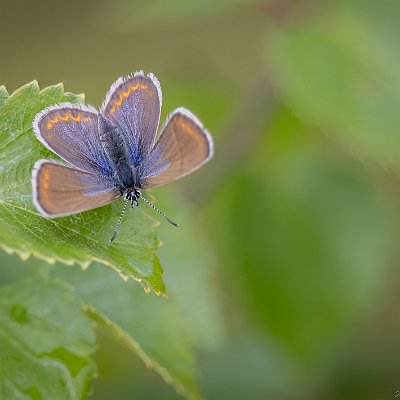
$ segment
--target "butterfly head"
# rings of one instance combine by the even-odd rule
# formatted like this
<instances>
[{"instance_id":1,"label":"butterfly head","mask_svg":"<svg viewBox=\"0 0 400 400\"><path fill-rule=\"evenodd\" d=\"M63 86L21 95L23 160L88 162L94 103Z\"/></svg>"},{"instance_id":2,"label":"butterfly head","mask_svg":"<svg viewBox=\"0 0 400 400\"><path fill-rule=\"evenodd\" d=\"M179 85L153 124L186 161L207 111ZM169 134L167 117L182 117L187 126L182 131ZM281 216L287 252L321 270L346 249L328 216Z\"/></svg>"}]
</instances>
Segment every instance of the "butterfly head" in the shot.
<instances>
[{"instance_id":1,"label":"butterfly head","mask_svg":"<svg viewBox=\"0 0 400 400\"><path fill-rule=\"evenodd\" d=\"M132 189L134 190L130 190L130 189L126 191L124 196L127 201L130 202L132 207L134 207L134 205L138 206L138 200L141 196L141 192L136 188Z\"/></svg>"}]
</instances>

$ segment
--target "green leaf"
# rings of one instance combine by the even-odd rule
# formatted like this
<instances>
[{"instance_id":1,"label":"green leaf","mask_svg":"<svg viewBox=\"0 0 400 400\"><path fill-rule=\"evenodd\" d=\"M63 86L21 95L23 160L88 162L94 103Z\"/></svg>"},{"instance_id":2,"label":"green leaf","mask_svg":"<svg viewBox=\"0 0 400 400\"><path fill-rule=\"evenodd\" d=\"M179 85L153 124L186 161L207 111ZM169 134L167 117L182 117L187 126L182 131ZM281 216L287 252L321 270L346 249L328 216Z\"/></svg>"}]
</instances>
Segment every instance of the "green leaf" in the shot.
<instances>
[{"instance_id":1,"label":"green leaf","mask_svg":"<svg viewBox=\"0 0 400 400\"><path fill-rule=\"evenodd\" d=\"M58 281L39 277L32 277L1 288L0 293L0 398L13 399L41 398L46 399L83 399L90 390L90 379L95 375L96 369L89 355L94 351L95 339L92 322L85 312L82 305L72 294L70 289Z\"/></svg>"},{"instance_id":2,"label":"green leaf","mask_svg":"<svg viewBox=\"0 0 400 400\"><path fill-rule=\"evenodd\" d=\"M187 398L198 398L196 379L196 372L193 354L195 348L203 350L215 349L222 341L222 317L219 312L215 287L215 262L210 246L196 230L192 215L178 195L175 199L168 196L169 200L163 199L166 209L171 210L172 214L182 225L181 229L173 229L167 224L161 224L159 237L168 237L168 246L164 246L159 250L162 258L168 267L167 282L170 289L168 301L163 301L159 298L146 296L134 282L123 282L108 269L97 265L82 271L77 268L54 268L50 274L66 281L74 286L76 292L90 308L91 312L122 345L139 356L149 368L153 369L168 383Z\"/></svg>"},{"instance_id":3,"label":"green leaf","mask_svg":"<svg viewBox=\"0 0 400 400\"><path fill-rule=\"evenodd\" d=\"M130 350L139 355L146 365L159 373L166 382L173 385L179 393L183 394L188 398L194 399L199 397L194 379L195 373L192 345L192 338L175 302L170 299L166 301L157 297L146 296L140 288L131 281L124 282L106 268L96 265L82 272L76 268L55 269L53 273L58 277L67 281L75 287L76 292L89 307L91 315L106 327L108 331Z\"/></svg>"},{"instance_id":4,"label":"green leaf","mask_svg":"<svg viewBox=\"0 0 400 400\"><path fill-rule=\"evenodd\" d=\"M38 214L31 201L31 172L34 162L41 158L58 158L48 150L34 137L31 126L34 116L45 107L62 101L79 102L82 96L64 93L62 84L49 87L40 91L37 82L31 82L9 95L4 87L0 89L0 245L6 252L19 254L21 258L25 259L32 255L52 263L59 261L66 264L77 263L85 268L93 261L100 262L116 270L122 277L135 279L143 285L146 291L152 289L155 293L165 295L165 287L162 278L163 271L156 253L159 243L154 230L155 222L143 212L141 206L128 218L124 219L117 239L112 246L108 244L122 207L120 202L74 216L55 219L47 219Z\"/></svg>"}]
</instances>

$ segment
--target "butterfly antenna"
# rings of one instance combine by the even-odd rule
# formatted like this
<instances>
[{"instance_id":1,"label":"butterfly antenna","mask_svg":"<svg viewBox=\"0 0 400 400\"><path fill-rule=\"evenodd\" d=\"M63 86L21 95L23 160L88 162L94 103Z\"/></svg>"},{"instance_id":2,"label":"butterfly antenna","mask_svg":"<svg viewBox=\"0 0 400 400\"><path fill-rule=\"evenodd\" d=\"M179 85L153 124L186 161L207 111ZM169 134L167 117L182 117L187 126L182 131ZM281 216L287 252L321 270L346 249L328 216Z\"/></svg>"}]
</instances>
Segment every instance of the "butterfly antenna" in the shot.
<instances>
[{"instance_id":1,"label":"butterfly antenna","mask_svg":"<svg viewBox=\"0 0 400 400\"><path fill-rule=\"evenodd\" d=\"M178 224L174 222L163 213L155 206L148 200L145 198L140 194L140 197L145 203L151 207L162 216L171 224L177 227L179 226Z\"/></svg>"},{"instance_id":2,"label":"butterfly antenna","mask_svg":"<svg viewBox=\"0 0 400 400\"><path fill-rule=\"evenodd\" d=\"M118 231L123 217L127 207L129 201L128 199L126 200L119 218L115 229L113 234L110 240L109 239L109 243L112 243L116 236Z\"/></svg>"}]
</instances>

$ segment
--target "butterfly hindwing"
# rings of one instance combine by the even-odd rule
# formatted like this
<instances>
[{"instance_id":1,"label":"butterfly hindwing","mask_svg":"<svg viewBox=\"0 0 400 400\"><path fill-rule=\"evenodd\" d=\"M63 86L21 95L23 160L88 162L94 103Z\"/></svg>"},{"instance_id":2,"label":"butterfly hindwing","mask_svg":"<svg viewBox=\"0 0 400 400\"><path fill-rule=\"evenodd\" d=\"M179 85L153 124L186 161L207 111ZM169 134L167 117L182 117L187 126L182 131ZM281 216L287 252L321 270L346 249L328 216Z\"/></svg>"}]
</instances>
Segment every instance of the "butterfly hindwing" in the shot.
<instances>
[{"instance_id":1,"label":"butterfly hindwing","mask_svg":"<svg viewBox=\"0 0 400 400\"><path fill-rule=\"evenodd\" d=\"M33 195L33 200L36 206L42 215L49 217L56 217L74 214L84 211L102 206L118 199L122 195L114 187L113 182L100 175L96 175L62 165L53 161L44 160L40 160L35 164L32 175Z\"/></svg>"}]
</instances>

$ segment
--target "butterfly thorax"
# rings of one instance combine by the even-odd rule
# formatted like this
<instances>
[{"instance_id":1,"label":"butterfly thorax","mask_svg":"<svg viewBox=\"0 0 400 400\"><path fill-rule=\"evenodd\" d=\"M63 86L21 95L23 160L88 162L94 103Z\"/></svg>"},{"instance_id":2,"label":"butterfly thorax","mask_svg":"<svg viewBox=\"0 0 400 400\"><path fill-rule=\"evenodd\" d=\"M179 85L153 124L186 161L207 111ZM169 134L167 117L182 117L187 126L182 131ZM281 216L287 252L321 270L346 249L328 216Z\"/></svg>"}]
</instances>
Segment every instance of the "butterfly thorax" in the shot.
<instances>
[{"instance_id":1,"label":"butterfly thorax","mask_svg":"<svg viewBox=\"0 0 400 400\"><path fill-rule=\"evenodd\" d=\"M125 147L122 133L119 127L100 114L99 117L99 127L100 139L113 167L113 177L115 180L116 186L121 193L135 193L136 189L141 188L139 172L131 158L129 153Z\"/></svg>"},{"instance_id":2,"label":"butterfly thorax","mask_svg":"<svg viewBox=\"0 0 400 400\"><path fill-rule=\"evenodd\" d=\"M141 188L140 180L138 174L138 170L132 166L125 160L121 160L120 162L114 164L115 169L114 178L116 182L116 186L121 193L136 192L134 191Z\"/></svg>"}]
</instances>

